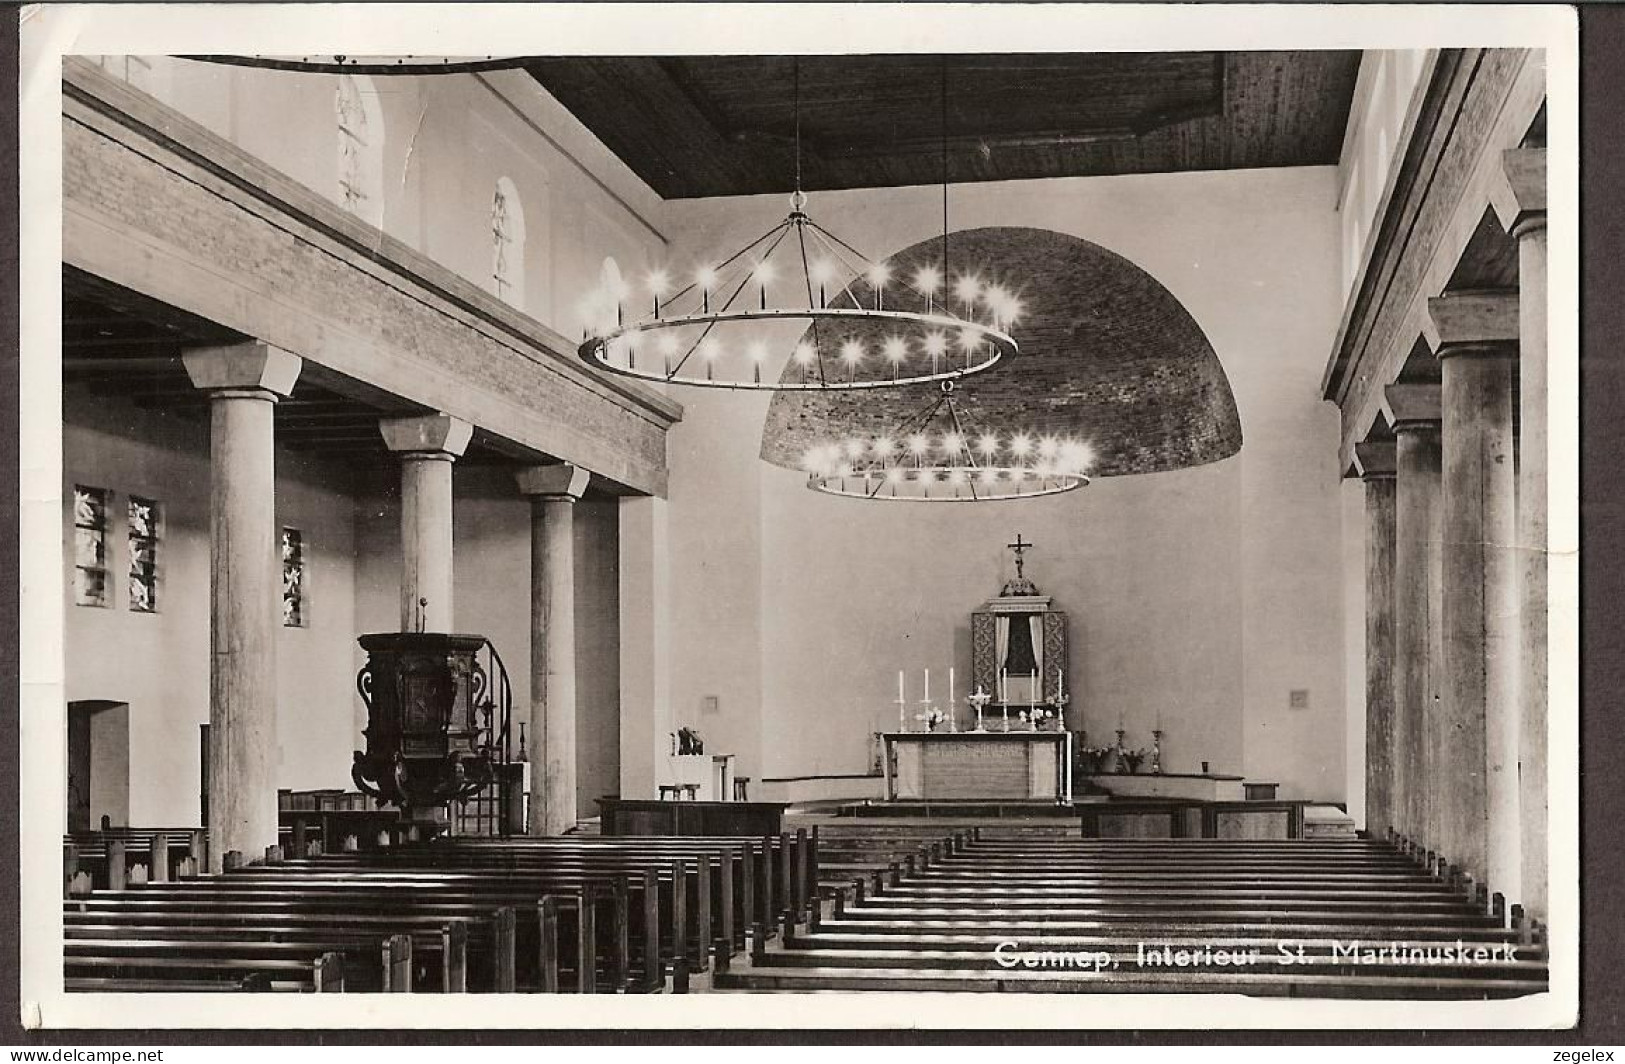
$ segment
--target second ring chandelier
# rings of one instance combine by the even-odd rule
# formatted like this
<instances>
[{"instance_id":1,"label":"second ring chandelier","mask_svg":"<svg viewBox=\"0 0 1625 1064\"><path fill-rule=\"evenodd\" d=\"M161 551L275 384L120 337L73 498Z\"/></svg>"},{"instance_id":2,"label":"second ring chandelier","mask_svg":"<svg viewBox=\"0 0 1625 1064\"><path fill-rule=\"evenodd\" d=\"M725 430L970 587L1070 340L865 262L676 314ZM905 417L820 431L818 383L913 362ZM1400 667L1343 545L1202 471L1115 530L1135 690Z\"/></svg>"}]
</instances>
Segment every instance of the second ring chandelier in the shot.
<instances>
[{"instance_id":1,"label":"second ring chandelier","mask_svg":"<svg viewBox=\"0 0 1625 1064\"><path fill-rule=\"evenodd\" d=\"M1019 299L1007 287L968 268L950 270L947 216L947 93L944 67L942 105L944 168L942 262L919 266L910 277L894 276L886 261L871 259L811 218L801 180L800 61L794 72L795 187L788 216L761 237L716 263L702 266L681 286L666 270L655 270L638 286L613 278L591 300L588 326L577 355L591 365L612 373L661 382L718 388L783 391L856 390L955 380L986 370L1019 350L1009 331L1022 312Z\"/></svg>"}]
</instances>

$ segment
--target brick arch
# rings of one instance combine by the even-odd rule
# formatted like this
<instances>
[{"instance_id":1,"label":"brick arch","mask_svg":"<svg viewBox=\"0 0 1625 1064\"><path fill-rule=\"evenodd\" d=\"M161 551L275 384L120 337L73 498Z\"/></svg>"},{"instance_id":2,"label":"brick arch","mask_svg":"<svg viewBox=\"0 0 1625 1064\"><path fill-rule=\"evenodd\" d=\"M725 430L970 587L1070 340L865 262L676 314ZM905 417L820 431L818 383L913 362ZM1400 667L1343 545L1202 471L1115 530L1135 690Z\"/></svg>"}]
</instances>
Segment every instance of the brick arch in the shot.
<instances>
[{"instance_id":1,"label":"brick arch","mask_svg":"<svg viewBox=\"0 0 1625 1064\"><path fill-rule=\"evenodd\" d=\"M1021 346L1020 358L962 382L958 395L977 424L1076 436L1092 443L1097 459L1094 475L1108 476L1167 471L1211 463L1238 453L1243 439L1230 384L1209 341L1184 306L1154 278L1127 259L1081 238L1039 229L998 226L952 233L948 242L955 276L961 263L972 263L979 276L998 280L1019 294L1025 313L1012 332ZM774 465L798 469L809 446L819 441L886 432L930 398L934 384L854 393L775 393L762 434L761 457ZM909 247L888 259L894 278L910 278L921 264L941 264L941 237ZM853 283L852 291L867 304L867 288ZM873 351L881 336L862 336Z\"/></svg>"}]
</instances>

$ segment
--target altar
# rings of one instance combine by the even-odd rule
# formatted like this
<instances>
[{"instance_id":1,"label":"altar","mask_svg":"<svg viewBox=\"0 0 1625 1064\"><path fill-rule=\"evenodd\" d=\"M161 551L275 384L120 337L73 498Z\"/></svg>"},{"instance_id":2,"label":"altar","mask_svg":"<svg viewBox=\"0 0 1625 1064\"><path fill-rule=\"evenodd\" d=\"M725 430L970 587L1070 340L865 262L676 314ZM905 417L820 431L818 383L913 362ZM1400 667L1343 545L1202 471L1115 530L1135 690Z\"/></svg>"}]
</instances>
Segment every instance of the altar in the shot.
<instances>
[{"instance_id":1,"label":"altar","mask_svg":"<svg viewBox=\"0 0 1625 1064\"><path fill-rule=\"evenodd\" d=\"M1034 801L1061 804L1071 803L1072 733L1061 731L1014 731L1010 732L908 732L885 734L884 766L887 798L893 801Z\"/></svg>"}]
</instances>

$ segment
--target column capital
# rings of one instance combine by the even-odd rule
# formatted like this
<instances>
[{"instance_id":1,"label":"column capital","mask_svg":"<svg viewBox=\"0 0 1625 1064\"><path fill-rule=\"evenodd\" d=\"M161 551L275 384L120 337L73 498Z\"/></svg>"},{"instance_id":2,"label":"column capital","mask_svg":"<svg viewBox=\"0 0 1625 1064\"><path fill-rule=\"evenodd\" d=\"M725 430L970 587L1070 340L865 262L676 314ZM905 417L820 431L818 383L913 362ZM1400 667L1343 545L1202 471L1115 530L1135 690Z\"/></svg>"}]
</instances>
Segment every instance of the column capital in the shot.
<instances>
[{"instance_id":1,"label":"column capital","mask_svg":"<svg viewBox=\"0 0 1625 1064\"><path fill-rule=\"evenodd\" d=\"M472 424L444 413L418 416L380 419L379 428L387 448L392 452L454 458L462 456L471 438Z\"/></svg>"},{"instance_id":2,"label":"column capital","mask_svg":"<svg viewBox=\"0 0 1625 1064\"><path fill-rule=\"evenodd\" d=\"M1418 384L1391 384L1385 389L1383 404L1396 434L1406 431L1439 431L1442 416L1441 387L1437 384Z\"/></svg>"},{"instance_id":3,"label":"column capital","mask_svg":"<svg viewBox=\"0 0 1625 1064\"><path fill-rule=\"evenodd\" d=\"M183 364L194 388L211 392L265 392L272 399L289 396L304 364L299 356L260 341L246 341L236 344L189 348L182 353Z\"/></svg>"},{"instance_id":4,"label":"column capital","mask_svg":"<svg viewBox=\"0 0 1625 1064\"><path fill-rule=\"evenodd\" d=\"M1394 441L1370 441L1357 443L1355 447L1356 463L1360 471L1362 479L1368 482L1374 480L1395 478L1397 470L1397 449Z\"/></svg>"},{"instance_id":5,"label":"column capital","mask_svg":"<svg viewBox=\"0 0 1625 1064\"><path fill-rule=\"evenodd\" d=\"M1503 152L1501 177L1490 191L1491 204L1502 226L1512 235L1517 236L1545 228L1547 208L1546 153L1545 148L1515 148Z\"/></svg>"},{"instance_id":6,"label":"column capital","mask_svg":"<svg viewBox=\"0 0 1625 1064\"><path fill-rule=\"evenodd\" d=\"M521 494L533 497L562 497L574 501L583 495L590 480L590 472L570 464L527 467L516 471L516 483Z\"/></svg>"},{"instance_id":7,"label":"column capital","mask_svg":"<svg viewBox=\"0 0 1625 1064\"><path fill-rule=\"evenodd\" d=\"M1436 356L1441 359L1463 354L1502 356L1515 354L1519 338L1519 311L1517 294L1513 290L1452 293L1430 298L1424 328L1424 337Z\"/></svg>"}]
</instances>

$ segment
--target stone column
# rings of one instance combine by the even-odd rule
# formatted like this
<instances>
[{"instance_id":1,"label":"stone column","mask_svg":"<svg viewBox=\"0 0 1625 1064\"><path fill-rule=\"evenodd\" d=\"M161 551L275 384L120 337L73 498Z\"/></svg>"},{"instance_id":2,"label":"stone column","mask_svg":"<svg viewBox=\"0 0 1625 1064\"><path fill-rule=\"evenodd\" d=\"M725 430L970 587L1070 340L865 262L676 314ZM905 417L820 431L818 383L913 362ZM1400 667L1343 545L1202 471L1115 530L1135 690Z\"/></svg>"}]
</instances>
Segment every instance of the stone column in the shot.
<instances>
[{"instance_id":1,"label":"stone column","mask_svg":"<svg viewBox=\"0 0 1625 1064\"><path fill-rule=\"evenodd\" d=\"M528 827L532 835L558 835L575 826L578 819L576 798L577 712L574 555L574 505L587 488L589 473L569 464L522 469L517 475L519 491L532 499L530 724L532 777Z\"/></svg>"},{"instance_id":2,"label":"stone column","mask_svg":"<svg viewBox=\"0 0 1625 1064\"><path fill-rule=\"evenodd\" d=\"M1389 385L1385 398L1392 417L1396 443L1395 543L1393 608L1395 649L1394 730L1396 748L1392 804L1400 832L1423 846L1435 846L1433 797L1439 784L1434 768L1435 757L1428 740L1431 720L1437 715L1436 649L1441 605L1439 509L1441 467L1439 389L1435 384Z\"/></svg>"},{"instance_id":3,"label":"stone column","mask_svg":"<svg viewBox=\"0 0 1625 1064\"><path fill-rule=\"evenodd\" d=\"M402 535L401 630L408 632L453 632L453 500L452 465L465 452L473 429L468 422L443 414L381 420L379 428L388 448L399 455L401 463L401 521Z\"/></svg>"},{"instance_id":4,"label":"stone column","mask_svg":"<svg viewBox=\"0 0 1625 1064\"><path fill-rule=\"evenodd\" d=\"M1356 444L1356 454L1366 491L1366 564L1365 587L1366 611L1366 825L1373 838L1386 838L1396 827L1393 787L1397 749L1395 730L1395 630L1396 444L1387 440Z\"/></svg>"},{"instance_id":5,"label":"stone column","mask_svg":"<svg viewBox=\"0 0 1625 1064\"><path fill-rule=\"evenodd\" d=\"M1519 413L1517 491L1517 544L1520 585L1519 766L1519 810L1521 819L1522 901L1530 917L1547 920L1547 755L1548 661L1547 638L1547 435L1548 431L1546 169L1544 148L1506 151L1503 161L1507 184L1491 197L1503 226L1519 241Z\"/></svg>"},{"instance_id":6,"label":"stone column","mask_svg":"<svg viewBox=\"0 0 1625 1064\"><path fill-rule=\"evenodd\" d=\"M1516 529L1512 399L1518 325L1517 299L1513 294L1485 292L1448 295L1430 300L1428 340L1441 361L1442 389L1444 580L1441 793L1446 796L1440 850L1467 872L1509 898L1517 898L1520 878L1517 755L1518 606L1513 544Z\"/></svg>"},{"instance_id":7,"label":"stone column","mask_svg":"<svg viewBox=\"0 0 1625 1064\"><path fill-rule=\"evenodd\" d=\"M250 342L231 346L193 349L183 353L183 362L193 385L209 394L211 413L210 517L211 571L209 782L210 870L220 872L225 852L233 850L252 861L278 840L276 646L281 611L275 500L273 412L275 401L290 394L303 364L299 357L262 343Z\"/></svg>"}]
</instances>

